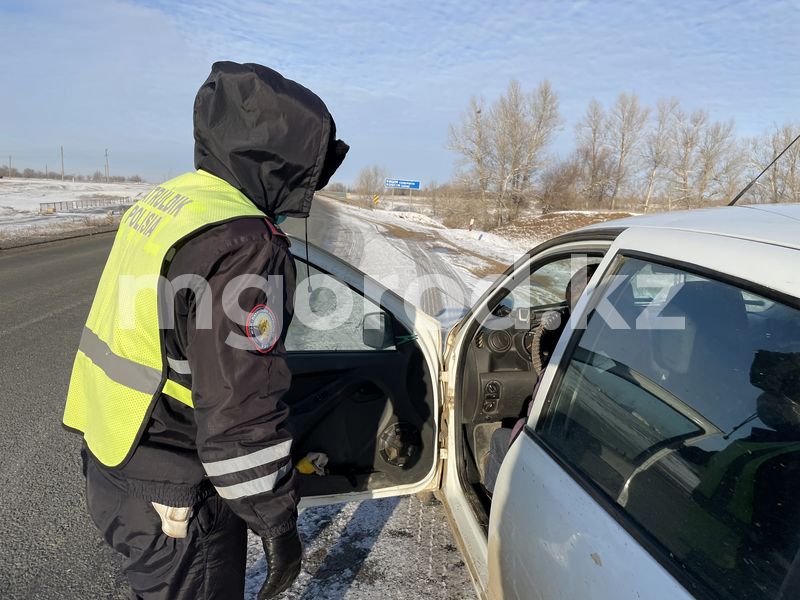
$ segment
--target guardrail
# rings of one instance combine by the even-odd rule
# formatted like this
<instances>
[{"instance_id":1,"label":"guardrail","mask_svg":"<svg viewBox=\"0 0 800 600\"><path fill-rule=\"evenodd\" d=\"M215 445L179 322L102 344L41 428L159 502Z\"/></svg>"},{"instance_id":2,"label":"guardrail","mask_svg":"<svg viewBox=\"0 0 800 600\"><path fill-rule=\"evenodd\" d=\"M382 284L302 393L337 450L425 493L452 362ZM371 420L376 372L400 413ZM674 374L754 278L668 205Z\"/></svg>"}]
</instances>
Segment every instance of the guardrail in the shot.
<instances>
[{"instance_id":1,"label":"guardrail","mask_svg":"<svg viewBox=\"0 0 800 600\"><path fill-rule=\"evenodd\" d=\"M40 203L40 214L53 214L59 212L67 212L87 208L93 208L126 205L131 205L134 200L130 197L120 197L116 198L90 199L68 201Z\"/></svg>"}]
</instances>

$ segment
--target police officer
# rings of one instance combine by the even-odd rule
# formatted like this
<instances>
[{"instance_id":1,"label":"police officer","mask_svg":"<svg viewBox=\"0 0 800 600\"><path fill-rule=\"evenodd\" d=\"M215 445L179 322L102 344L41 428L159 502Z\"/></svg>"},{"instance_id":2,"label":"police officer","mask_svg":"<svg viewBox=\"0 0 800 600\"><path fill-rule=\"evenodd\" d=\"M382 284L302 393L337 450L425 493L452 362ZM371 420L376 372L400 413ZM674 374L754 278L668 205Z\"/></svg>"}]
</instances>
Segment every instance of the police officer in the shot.
<instances>
[{"instance_id":1,"label":"police officer","mask_svg":"<svg viewBox=\"0 0 800 600\"><path fill-rule=\"evenodd\" d=\"M247 527L262 538L269 573L258 598L271 598L289 587L300 571L302 549L296 526L298 494L290 456L291 437L286 426L288 411L281 399L292 381L284 356L283 340L293 313L295 269L286 238L276 224L285 217L307 217L315 191L323 187L344 159L348 146L336 138L335 124L324 103L313 92L261 65L218 62L198 92L194 107L195 170L159 185L125 214L106 265L75 358L63 423L83 436L88 510L107 543L124 555L123 568L135 597L180 599L243 598Z\"/></svg>"}]
</instances>

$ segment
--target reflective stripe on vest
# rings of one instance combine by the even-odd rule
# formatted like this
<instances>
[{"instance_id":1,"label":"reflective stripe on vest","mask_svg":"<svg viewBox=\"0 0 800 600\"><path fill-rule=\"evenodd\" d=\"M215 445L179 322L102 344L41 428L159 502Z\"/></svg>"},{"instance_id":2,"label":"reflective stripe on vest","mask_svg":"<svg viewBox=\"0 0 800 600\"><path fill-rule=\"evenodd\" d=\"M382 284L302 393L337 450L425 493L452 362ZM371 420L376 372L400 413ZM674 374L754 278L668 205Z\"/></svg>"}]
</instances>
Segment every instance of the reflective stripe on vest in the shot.
<instances>
[{"instance_id":1,"label":"reflective stripe on vest","mask_svg":"<svg viewBox=\"0 0 800 600\"><path fill-rule=\"evenodd\" d=\"M162 274L171 250L182 240L211 225L238 218L266 218L243 194L222 180L204 171L198 171L180 176L157 187L133 205L123 217L99 284L74 363L64 415L64 424L83 433L86 442L95 457L107 466L119 466L136 446L156 398L161 392L192 408L191 389L167 377L170 367L176 374L190 374L188 363L165 357L159 325L159 304L169 307L174 299L164 297Z\"/></svg>"}]
</instances>

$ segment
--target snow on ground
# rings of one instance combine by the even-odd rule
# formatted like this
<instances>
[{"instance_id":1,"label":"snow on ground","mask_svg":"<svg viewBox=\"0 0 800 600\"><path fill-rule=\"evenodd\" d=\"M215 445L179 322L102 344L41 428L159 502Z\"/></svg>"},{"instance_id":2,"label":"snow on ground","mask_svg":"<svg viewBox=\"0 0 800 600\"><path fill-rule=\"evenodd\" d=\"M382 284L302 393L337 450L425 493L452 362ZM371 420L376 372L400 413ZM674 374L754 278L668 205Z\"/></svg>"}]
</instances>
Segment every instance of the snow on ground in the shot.
<instances>
[{"instance_id":1,"label":"snow on ground","mask_svg":"<svg viewBox=\"0 0 800 600\"><path fill-rule=\"evenodd\" d=\"M450 600L474 598L475 592L462 558L454 543L440 503L433 497L423 501L414 496L326 506L307 510L300 515L299 530L304 543L305 557L301 573L294 585L281 597L288 600L347 600L427 598L433 600ZM265 561L260 540L252 534L249 539L246 600L255 599L266 575Z\"/></svg>"},{"instance_id":2,"label":"snow on ground","mask_svg":"<svg viewBox=\"0 0 800 600\"><path fill-rule=\"evenodd\" d=\"M451 229L443 226L440 221L424 214L402 211L376 210L366 210L348 206L349 209L366 213L363 218L407 228L411 230L428 231L441 236L457 247L505 263L511 263L529 248L526 244L504 238L495 234L477 230L470 231L466 229Z\"/></svg>"},{"instance_id":3,"label":"snow on ground","mask_svg":"<svg viewBox=\"0 0 800 600\"><path fill-rule=\"evenodd\" d=\"M119 208L124 203L134 200L151 189L153 184L143 183L110 183L78 182L42 179L4 178L0 180L0 238L9 238L47 231L62 231L87 226L103 224L113 219L113 215L109 216L109 212L119 212ZM46 215L40 214L40 203L76 201L82 200L102 200L112 202L109 206L82 209ZM112 204L116 200L120 200L118 205Z\"/></svg>"}]
</instances>

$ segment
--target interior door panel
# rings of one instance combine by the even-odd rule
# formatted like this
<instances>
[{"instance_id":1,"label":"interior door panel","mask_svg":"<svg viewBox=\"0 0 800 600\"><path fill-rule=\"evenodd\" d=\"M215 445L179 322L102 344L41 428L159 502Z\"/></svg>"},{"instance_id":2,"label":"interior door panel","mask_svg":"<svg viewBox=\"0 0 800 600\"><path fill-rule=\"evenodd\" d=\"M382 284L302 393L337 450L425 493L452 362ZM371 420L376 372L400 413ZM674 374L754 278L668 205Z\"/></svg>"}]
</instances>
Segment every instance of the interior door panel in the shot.
<instances>
[{"instance_id":1,"label":"interior door panel","mask_svg":"<svg viewBox=\"0 0 800 600\"><path fill-rule=\"evenodd\" d=\"M378 496L384 497L426 489L435 475L438 452L438 378L441 348L441 329L439 323L357 269L324 250L293 237L292 250L299 264L295 317L286 336L287 361L294 378L284 400L290 408L288 425L293 434L293 458L296 463L314 452L324 454L328 462L323 474L300 475L300 490L307 506ZM314 282L306 282L304 276L311 274Z\"/></svg>"},{"instance_id":2,"label":"interior door panel","mask_svg":"<svg viewBox=\"0 0 800 600\"><path fill-rule=\"evenodd\" d=\"M296 462L309 453L319 452L327 454L329 474L301 476L301 492L304 497L366 491L419 482L431 471L435 454L435 435L432 384L421 353L413 342L388 351L340 352L299 352L286 354L293 376L292 385L284 400L290 407L289 425L294 437L293 457Z\"/></svg>"}]
</instances>

